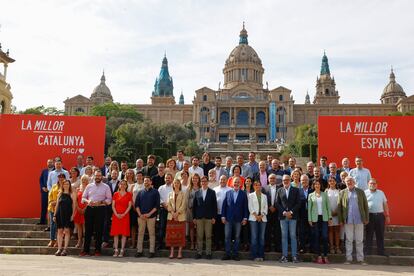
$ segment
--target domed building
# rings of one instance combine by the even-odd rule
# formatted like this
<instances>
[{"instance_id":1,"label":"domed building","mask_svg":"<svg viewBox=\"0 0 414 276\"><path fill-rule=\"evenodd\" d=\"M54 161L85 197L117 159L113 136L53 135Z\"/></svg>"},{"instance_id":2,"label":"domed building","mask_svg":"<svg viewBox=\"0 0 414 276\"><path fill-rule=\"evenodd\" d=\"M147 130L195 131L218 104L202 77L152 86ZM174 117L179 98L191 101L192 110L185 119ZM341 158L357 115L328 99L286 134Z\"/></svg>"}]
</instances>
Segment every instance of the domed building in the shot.
<instances>
[{"instance_id":1,"label":"domed building","mask_svg":"<svg viewBox=\"0 0 414 276\"><path fill-rule=\"evenodd\" d=\"M382 104L395 104L399 101L398 100L407 98L407 97L403 89L400 84L397 83L395 79L395 75L393 71L393 69L391 69L390 78L389 76L390 80L389 82L384 89L380 99Z\"/></svg>"},{"instance_id":2,"label":"domed building","mask_svg":"<svg viewBox=\"0 0 414 276\"><path fill-rule=\"evenodd\" d=\"M100 80L100 83L94 88L90 98L88 98L80 94L76 96L71 98L67 98L64 102L65 106L65 114L69 115L82 114L89 114L92 110L93 106L114 101L110 90L106 84L106 78L104 73L103 73Z\"/></svg>"},{"instance_id":3,"label":"domed building","mask_svg":"<svg viewBox=\"0 0 414 276\"><path fill-rule=\"evenodd\" d=\"M248 33L244 24L239 34L238 43L225 60L223 71L223 85L216 90L207 87L203 87L195 91L195 96L192 104L184 104L184 97L181 92L178 105L175 101L173 79L170 75L168 61L165 55L162 60L161 69L155 81L150 104L137 104L133 106L146 117L156 123L175 122L182 124L189 122L194 124L198 142L202 143L207 150L214 154L223 154L254 151L264 154L275 151L281 143L290 141L294 138L295 128L300 125L307 124L316 124L319 116L324 115L359 115L364 116L387 115L392 112L399 111L403 112L414 110L414 95L407 97L403 89L395 80L395 73L391 70L390 79L381 96L381 103L367 104L339 104L340 95L336 87L335 79L331 73L327 53L323 53L319 75L316 80L313 102L307 91L304 104L295 103L291 89L281 86L274 88L269 88L267 83L263 84L264 68L258 52L249 44ZM110 90L105 83L105 76L103 75L100 83L94 90L90 98L79 95L65 101L65 110L67 114L74 114L78 112L89 113L93 105L113 101Z\"/></svg>"}]
</instances>

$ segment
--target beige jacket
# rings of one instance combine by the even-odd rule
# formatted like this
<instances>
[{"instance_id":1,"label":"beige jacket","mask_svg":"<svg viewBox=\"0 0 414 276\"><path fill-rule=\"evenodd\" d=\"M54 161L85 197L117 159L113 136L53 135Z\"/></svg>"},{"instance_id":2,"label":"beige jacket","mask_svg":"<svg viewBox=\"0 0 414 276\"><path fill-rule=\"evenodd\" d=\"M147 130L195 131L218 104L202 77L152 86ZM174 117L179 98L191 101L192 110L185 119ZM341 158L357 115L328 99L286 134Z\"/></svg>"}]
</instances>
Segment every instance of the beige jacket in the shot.
<instances>
[{"instance_id":1,"label":"beige jacket","mask_svg":"<svg viewBox=\"0 0 414 276\"><path fill-rule=\"evenodd\" d=\"M178 212L178 221L183 222L181 221L186 221L187 200L185 193L181 191L177 194L177 198L175 200L175 195L174 191L173 191L169 193L167 206L168 204L168 215L167 219L172 221L172 213L174 212Z\"/></svg>"}]
</instances>

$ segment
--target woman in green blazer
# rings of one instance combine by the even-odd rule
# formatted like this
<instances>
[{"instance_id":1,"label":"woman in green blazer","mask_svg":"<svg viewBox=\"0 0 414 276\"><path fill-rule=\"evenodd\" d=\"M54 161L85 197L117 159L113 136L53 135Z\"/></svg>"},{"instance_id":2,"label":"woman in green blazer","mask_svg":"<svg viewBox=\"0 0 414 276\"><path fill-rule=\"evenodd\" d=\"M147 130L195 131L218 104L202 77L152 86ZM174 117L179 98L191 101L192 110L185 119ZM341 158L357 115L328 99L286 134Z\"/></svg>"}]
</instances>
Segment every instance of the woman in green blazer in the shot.
<instances>
[{"instance_id":1,"label":"woman in green blazer","mask_svg":"<svg viewBox=\"0 0 414 276\"><path fill-rule=\"evenodd\" d=\"M328 251L328 224L332 224L332 217L330 209L328 197L326 193L321 191L321 183L317 180L313 181L314 192L309 195L308 200L308 220L311 227L312 233L312 243L314 252L319 255L315 263L324 264L328 264L329 262L327 257ZM319 233L321 232L323 247L323 258L322 258L319 241L320 240Z\"/></svg>"}]
</instances>

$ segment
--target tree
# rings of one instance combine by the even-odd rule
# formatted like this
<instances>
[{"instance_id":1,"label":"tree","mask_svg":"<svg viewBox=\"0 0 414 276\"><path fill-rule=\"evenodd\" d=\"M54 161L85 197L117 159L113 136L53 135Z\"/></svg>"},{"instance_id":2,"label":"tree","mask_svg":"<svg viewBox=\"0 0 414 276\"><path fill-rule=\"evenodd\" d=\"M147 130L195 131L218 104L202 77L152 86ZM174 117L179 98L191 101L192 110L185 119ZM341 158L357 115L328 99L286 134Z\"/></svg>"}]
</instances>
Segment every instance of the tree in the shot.
<instances>
[{"instance_id":1,"label":"tree","mask_svg":"<svg viewBox=\"0 0 414 276\"><path fill-rule=\"evenodd\" d=\"M403 112L405 113L398 111L389 113L388 116L414 116L414 110L410 110L412 111Z\"/></svg>"},{"instance_id":2,"label":"tree","mask_svg":"<svg viewBox=\"0 0 414 276\"><path fill-rule=\"evenodd\" d=\"M92 108L91 115L94 116L104 116L108 119L112 117L122 118L126 120L126 119L130 119L138 121L143 121L143 115L136 110L132 105L128 105L116 103L105 103L103 104L97 105Z\"/></svg>"},{"instance_id":3,"label":"tree","mask_svg":"<svg viewBox=\"0 0 414 276\"><path fill-rule=\"evenodd\" d=\"M63 115L64 113L64 111L56 108L57 107L44 107L42 104L41 106L33 107L27 109L23 111L20 111L19 114L24 114L43 115Z\"/></svg>"},{"instance_id":4,"label":"tree","mask_svg":"<svg viewBox=\"0 0 414 276\"><path fill-rule=\"evenodd\" d=\"M125 105L117 103L104 103L93 107L91 113L92 116L105 116L107 120L106 121L105 151L106 154L110 147L115 141L114 132L120 127L125 124L138 122L142 122L144 119L143 115L136 110L132 105Z\"/></svg>"}]
</instances>

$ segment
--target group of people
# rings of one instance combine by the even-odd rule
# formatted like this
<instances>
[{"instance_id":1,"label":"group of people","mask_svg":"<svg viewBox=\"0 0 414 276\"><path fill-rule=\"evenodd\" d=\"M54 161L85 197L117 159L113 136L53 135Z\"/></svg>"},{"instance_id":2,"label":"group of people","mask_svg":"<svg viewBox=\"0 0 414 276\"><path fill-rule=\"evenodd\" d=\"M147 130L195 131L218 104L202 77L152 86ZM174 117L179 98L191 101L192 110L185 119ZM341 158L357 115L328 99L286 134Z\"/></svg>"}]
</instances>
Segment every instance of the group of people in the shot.
<instances>
[{"instance_id":1,"label":"group of people","mask_svg":"<svg viewBox=\"0 0 414 276\"><path fill-rule=\"evenodd\" d=\"M374 234L376 238L377 254L384 255L384 235L385 225L390 219L386 196L377 186L377 182L363 165L362 157L355 157L355 168L351 168L349 158L344 158L340 169L334 162L328 163L325 156L320 157L318 166L309 161L304 169L297 165L295 158L291 157L286 165L269 154L265 160L257 162L255 152L250 152L246 163L242 154L237 155L235 163L229 155L222 166L222 157L216 156L213 161L206 151L200 160L196 155L186 160L182 151L178 151L176 156L163 163L155 164L155 155L148 155L145 166L142 159L137 159L135 168L128 168L127 161L119 163L106 156L104 167L95 167L93 156L87 156L85 165L83 155L77 156L77 165L68 171L63 168L62 160L58 157L47 161L47 168L42 171L40 178L42 206L41 224L49 223L50 237L49 247L57 247L56 255L65 257L72 233L76 233L78 241L75 247L82 248L81 256L91 255L91 241L94 236L95 246L94 255L100 256L102 247L109 247L110 237L113 237L114 257L123 257L128 238L131 247L137 249L135 257L143 257L143 242L146 229L149 237L149 258L155 257L155 251L165 247L170 248L169 258L183 258L182 250L187 244L191 250L196 250L196 259L201 259L205 248L205 258L212 259L212 248L225 251L223 260L240 260L239 251L249 249L252 260L263 261L265 251L277 251L282 253L280 263L288 262L288 245L291 247L291 262L298 263L300 253L313 252L317 263L329 264L328 254L341 254L344 246L347 264L352 262L353 244L355 240L357 262L364 264L364 254L372 254Z\"/></svg>"}]
</instances>

